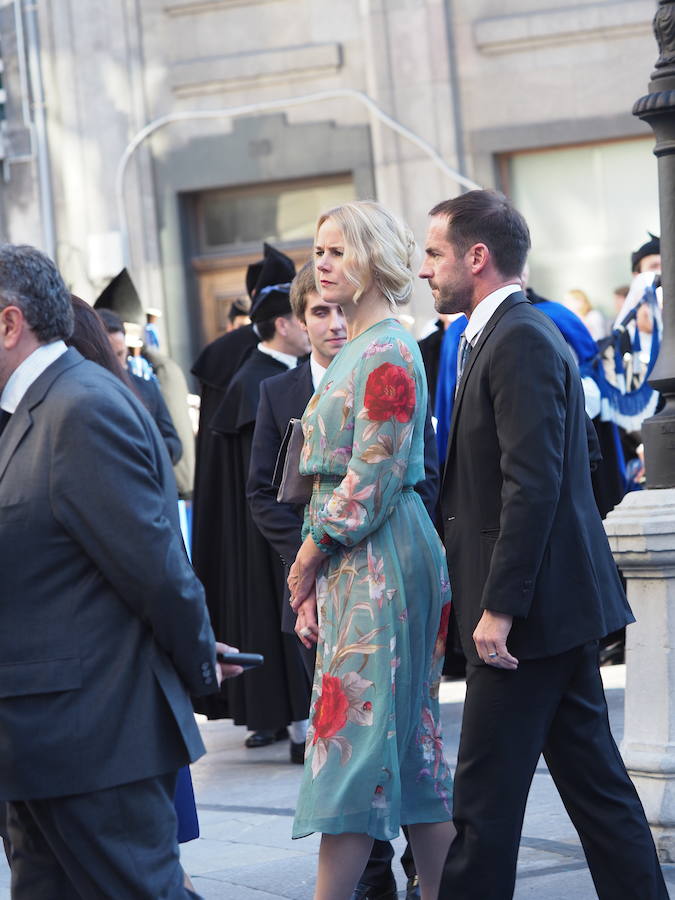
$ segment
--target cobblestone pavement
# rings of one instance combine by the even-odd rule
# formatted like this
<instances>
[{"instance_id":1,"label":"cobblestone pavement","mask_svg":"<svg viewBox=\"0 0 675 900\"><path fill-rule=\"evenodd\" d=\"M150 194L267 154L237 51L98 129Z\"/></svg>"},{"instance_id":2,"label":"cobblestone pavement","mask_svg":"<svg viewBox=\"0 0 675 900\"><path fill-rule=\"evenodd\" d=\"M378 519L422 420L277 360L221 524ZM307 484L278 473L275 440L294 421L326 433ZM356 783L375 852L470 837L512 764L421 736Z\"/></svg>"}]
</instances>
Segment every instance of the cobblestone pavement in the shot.
<instances>
[{"instance_id":1,"label":"cobblestone pavement","mask_svg":"<svg viewBox=\"0 0 675 900\"><path fill-rule=\"evenodd\" d=\"M254 751L244 748L245 731L227 722L200 722L209 753L192 768L202 833L199 839L183 846L183 865L192 877L196 890L207 900L311 900L319 839L316 835L295 842L290 839L293 810L301 773L301 767L289 764L287 741ZM593 900L595 894L578 839L568 819L542 759L537 769L527 809L520 855L515 900ZM455 764L464 687L462 681L442 684L442 712L448 760ZM624 666L603 669L614 735L619 741L622 735ZM9 876L5 865L0 869L0 900L9 900ZM671 893L675 898L675 865L663 867ZM394 869L403 898L405 878L398 862ZM396 843L398 857L403 851L404 843L401 837Z\"/></svg>"}]
</instances>

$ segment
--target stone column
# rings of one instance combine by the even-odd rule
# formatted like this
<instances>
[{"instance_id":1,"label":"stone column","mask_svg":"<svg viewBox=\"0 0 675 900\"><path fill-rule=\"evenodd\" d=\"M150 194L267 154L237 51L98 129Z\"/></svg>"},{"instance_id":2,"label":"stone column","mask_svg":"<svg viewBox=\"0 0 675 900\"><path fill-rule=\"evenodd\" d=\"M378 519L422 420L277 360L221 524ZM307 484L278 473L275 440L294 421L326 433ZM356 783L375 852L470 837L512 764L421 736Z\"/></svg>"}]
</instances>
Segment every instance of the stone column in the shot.
<instances>
[{"instance_id":1,"label":"stone column","mask_svg":"<svg viewBox=\"0 0 675 900\"><path fill-rule=\"evenodd\" d=\"M661 862L675 862L675 489L638 491L628 494L617 508L607 516L605 526L613 554L627 581L628 599L637 621L627 628L626 655L625 726L621 752L644 806Z\"/></svg>"}]
</instances>

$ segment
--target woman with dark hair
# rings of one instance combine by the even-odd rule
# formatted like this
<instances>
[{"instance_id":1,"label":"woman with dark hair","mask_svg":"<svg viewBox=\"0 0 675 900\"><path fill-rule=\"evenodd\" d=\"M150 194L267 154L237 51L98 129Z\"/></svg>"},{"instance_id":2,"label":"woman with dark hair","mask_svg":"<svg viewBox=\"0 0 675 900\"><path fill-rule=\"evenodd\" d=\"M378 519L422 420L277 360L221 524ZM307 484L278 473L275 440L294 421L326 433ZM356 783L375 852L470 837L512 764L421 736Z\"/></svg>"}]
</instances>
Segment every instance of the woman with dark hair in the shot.
<instances>
[{"instance_id":1,"label":"woman with dark hair","mask_svg":"<svg viewBox=\"0 0 675 900\"><path fill-rule=\"evenodd\" d=\"M77 349L84 357L101 365L123 381L136 395L130 376L120 363L112 348L102 321L97 312L85 301L71 293L71 299L74 315L74 331L68 343Z\"/></svg>"},{"instance_id":2,"label":"woman with dark hair","mask_svg":"<svg viewBox=\"0 0 675 900\"><path fill-rule=\"evenodd\" d=\"M103 310L101 315L86 302L71 294L71 298L75 315L75 329L70 342L85 358L98 362L122 380L140 400L151 415L161 434L173 466L182 458L183 448L158 383L154 377L147 379L129 372L124 366L115 352L109 336L116 331L109 328L104 314L109 314L114 322L119 324L120 337L124 343L124 326L120 319L108 310Z\"/></svg>"}]
</instances>

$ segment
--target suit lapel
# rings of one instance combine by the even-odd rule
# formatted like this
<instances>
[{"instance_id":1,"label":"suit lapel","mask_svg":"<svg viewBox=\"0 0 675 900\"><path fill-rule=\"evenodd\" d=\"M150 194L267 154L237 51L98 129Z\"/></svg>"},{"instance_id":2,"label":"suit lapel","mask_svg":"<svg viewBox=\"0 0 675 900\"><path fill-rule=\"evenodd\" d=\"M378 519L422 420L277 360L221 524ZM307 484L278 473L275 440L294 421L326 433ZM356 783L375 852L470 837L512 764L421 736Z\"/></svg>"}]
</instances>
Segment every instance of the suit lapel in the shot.
<instances>
[{"instance_id":1,"label":"suit lapel","mask_svg":"<svg viewBox=\"0 0 675 900\"><path fill-rule=\"evenodd\" d=\"M8 464L16 449L26 433L30 428L32 424L32 417L28 408L22 402L12 417L6 428L0 441L0 481L3 476Z\"/></svg>"},{"instance_id":2,"label":"suit lapel","mask_svg":"<svg viewBox=\"0 0 675 900\"><path fill-rule=\"evenodd\" d=\"M454 402L448 438L448 446L446 460L449 456L453 445L460 408L468 379L481 351L501 318L517 305L523 302L529 302L523 292L517 291L507 297L498 307L488 321L470 354L461 379Z\"/></svg>"},{"instance_id":3,"label":"suit lapel","mask_svg":"<svg viewBox=\"0 0 675 900\"><path fill-rule=\"evenodd\" d=\"M288 392L284 398L284 416L287 422L291 418L301 417L307 404L313 395L314 391L310 361L307 361L297 366L294 372L294 390ZM298 414L300 404L302 408Z\"/></svg>"},{"instance_id":4,"label":"suit lapel","mask_svg":"<svg viewBox=\"0 0 675 900\"><path fill-rule=\"evenodd\" d=\"M25 435L33 425L33 417L32 412L43 400L57 377L67 369L82 361L81 355L71 347L67 352L63 354L46 369L27 390L0 439L0 481L3 477L9 462Z\"/></svg>"},{"instance_id":5,"label":"suit lapel","mask_svg":"<svg viewBox=\"0 0 675 900\"><path fill-rule=\"evenodd\" d=\"M312 376L311 365L309 360L297 368L301 369L298 380L298 386L302 393L303 397L307 398L304 402L305 407L314 393L314 388Z\"/></svg>"}]
</instances>

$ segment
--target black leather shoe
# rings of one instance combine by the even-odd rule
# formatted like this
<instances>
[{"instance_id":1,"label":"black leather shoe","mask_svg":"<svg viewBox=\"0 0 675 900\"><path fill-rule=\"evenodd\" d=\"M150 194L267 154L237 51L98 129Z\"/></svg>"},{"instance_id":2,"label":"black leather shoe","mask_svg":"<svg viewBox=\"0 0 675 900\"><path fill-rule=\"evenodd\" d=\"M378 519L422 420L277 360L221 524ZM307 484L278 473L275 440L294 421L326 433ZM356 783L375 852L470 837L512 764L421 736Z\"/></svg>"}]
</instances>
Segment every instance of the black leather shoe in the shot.
<instances>
[{"instance_id":1,"label":"black leather shoe","mask_svg":"<svg viewBox=\"0 0 675 900\"><path fill-rule=\"evenodd\" d=\"M406 895L406 900L419 900L421 897L421 892L419 884L419 879L417 875L409 878L407 882Z\"/></svg>"},{"instance_id":2,"label":"black leather shoe","mask_svg":"<svg viewBox=\"0 0 675 900\"><path fill-rule=\"evenodd\" d=\"M599 651L599 665L604 666L624 664L625 658L625 645L624 640L618 640L605 647L601 647Z\"/></svg>"},{"instance_id":3,"label":"black leather shoe","mask_svg":"<svg viewBox=\"0 0 675 900\"><path fill-rule=\"evenodd\" d=\"M370 885L363 882L359 882L352 896L351 900L397 900L398 894L395 879L391 879L381 884L375 885Z\"/></svg>"},{"instance_id":4,"label":"black leather shoe","mask_svg":"<svg viewBox=\"0 0 675 900\"><path fill-rule=\"evenodd\" d=\"M276 732L269 730L261 730L253 732L245 741L245 746L250 749L262 747L269 745L277 741L286 739L288 736L287 728L283 728Z\"/></svg>"},{"instance_id":5,"label":"black leather shoe","mask_svg":"<svg viewBox=\"0 0 675 900\"><path fill-rule=\"evenodd\" d=\"M290 743L290 759L291 763L302 765L304 762L305 744L304 742L296 743L291 740Z\"/></svg>"}]
</instances>

